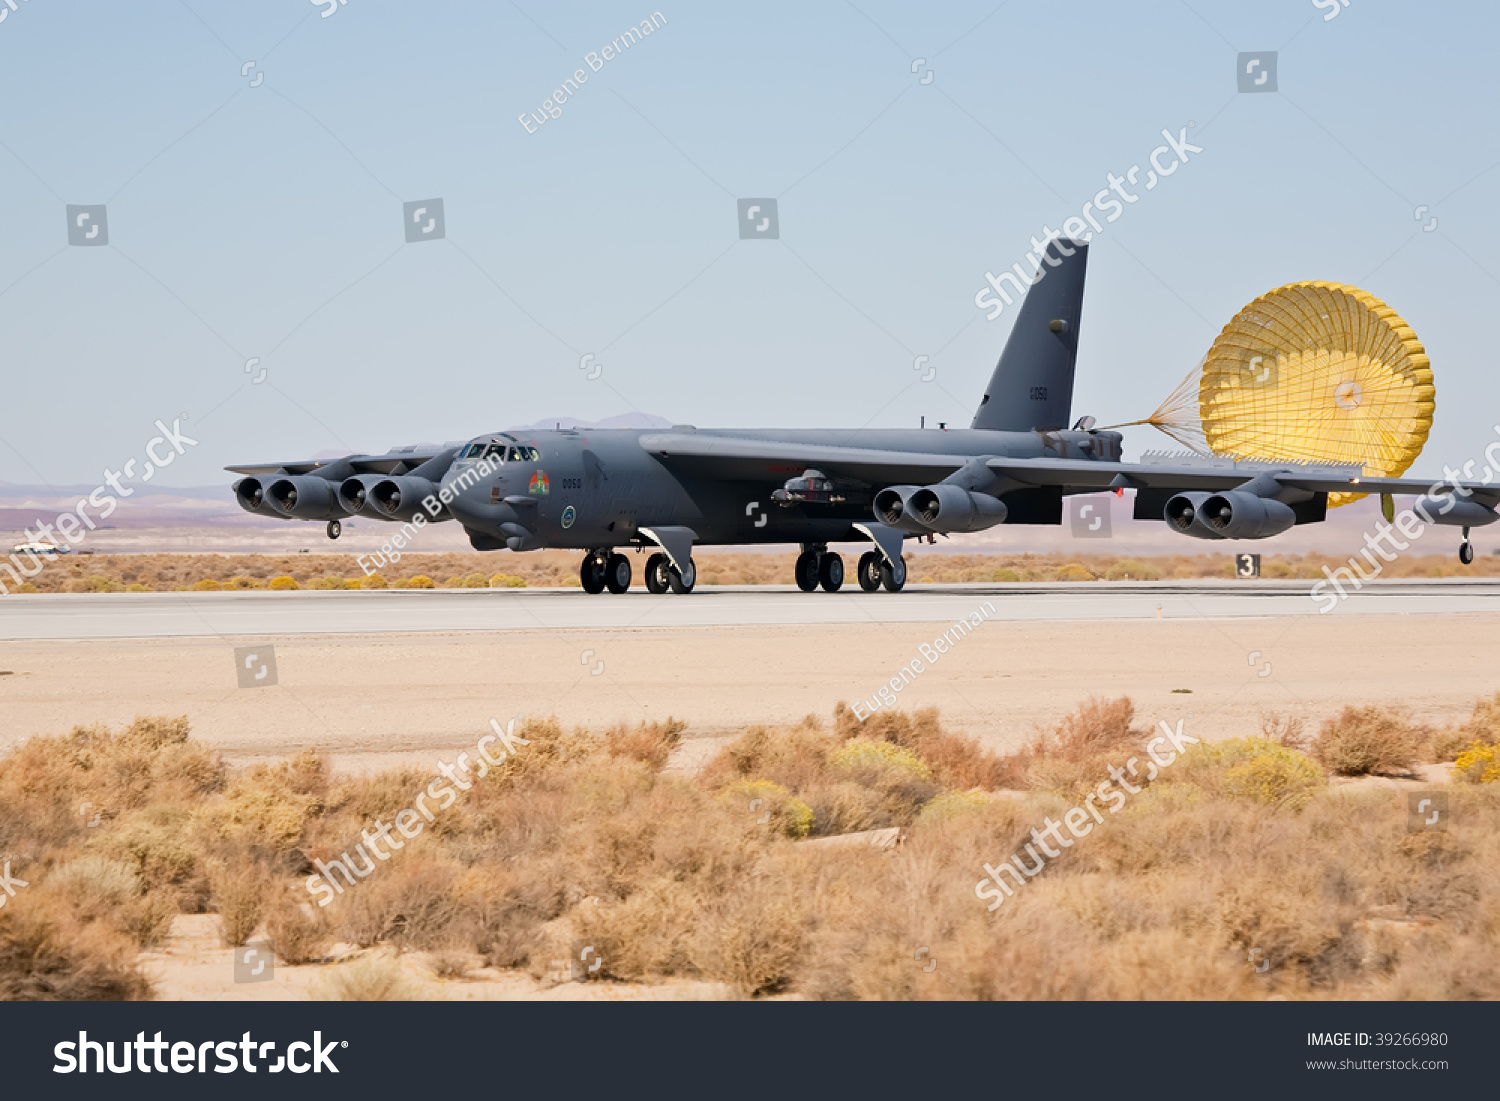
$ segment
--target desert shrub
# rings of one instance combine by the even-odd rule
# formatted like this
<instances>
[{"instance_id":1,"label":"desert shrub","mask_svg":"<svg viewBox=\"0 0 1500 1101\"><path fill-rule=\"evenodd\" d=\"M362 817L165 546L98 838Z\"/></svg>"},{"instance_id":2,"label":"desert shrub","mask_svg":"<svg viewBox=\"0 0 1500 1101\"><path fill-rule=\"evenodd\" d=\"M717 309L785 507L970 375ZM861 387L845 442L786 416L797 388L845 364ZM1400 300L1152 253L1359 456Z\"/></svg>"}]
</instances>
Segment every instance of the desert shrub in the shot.
<instances>
[{"instance_id":1,"label":"desert shrub","mask_svg":"<svg viewBox=\"0 0 1500 1101\"><path fill-rule=\"evenodd\" d=\"M610 750L614 754L633 758L644 762L655 769L663 768L680 739L681 733L688 727L685 722L668 717L664 722L642 722L633 728L620 724L610 730L607 736Z\"/></svg>"},{"instance_id":2,"label":"desert shrub","mask_svg":"<svg viewBox=\"0 0 1500 1101\"><path fill-rule=\"evenodd\" d=\"M222 943L227 947L240 947L253 935L264 913L267 878L262 868L250 863L220 863L208 871L211 904L218 915L219 934Z\"/></svg>"},{"instance_id":3,"label":"desert shrub","mask_svg":"<svg viewBox=\"0 0 1500 1101\"><path fill-rule=\"evenodd\" d=\"M1133 726L1135 716L1133 703L1127 696L1112 700L1091 699L1077 708L1051 730L1038 732L1018 751L1003 760L1005 786L1037 788L1078 794L1093 788L1109 775L1108 770L1113 762L1122 766L1132 751L1139 752L1149 733Z\"/></svg>"},{"instance_id":4,"label":"desert shrub","mask_svg":"<svg viewBox=\"0 0 1500 1101\"><path fill-rule=\"evenodd\" d=\"M367 879L348 889L329 909L338 936L364 948L386 942L402 948L426 949L444 946L458 909L453 889L460 873L456 866L430 857L400 854L381 864Z\"/></svg>"},{"instance_id":5,"label":"desert shrub","mask_svg":"<svg viewBox=\"0 0 1500 1101\"><path fill-rule=\"evenodd\" d=\"M921 824L930 824L943 821L981 809L988 805L989 797L982 791L945 791L936 796L921 809L916 821Z\"/></svg>"},{"instance_id":6,"label":"desert shrub","mask_svg":"<svg viewBox=\"0 0 1500 1101\"><path fill-rule=\"evenodd\" d=\"M860 737L850 741L831 755L830 762L835 768L854 775L893 775L901 778L925 781L931 779L931 769L919 756L905 747L886 741Z\"/></svg>"},{"instance_id":7,"label":"desert shrub","mask_svg":"<svg viewBox=\"0 0 1500 1101\"><path fill-rule=\"evenodd\" d=\"M471 945L490 967L511 968L526 965L544 944L544 925L562 914L567 905L561 871L551 859L534 858L523 865L504 869L492 865L467 869L454 883L455 917L450 931L452 942Z\"/></svg>"},{"instance_id":8,"label":"desert shrub","mask_svg":"<svg viewBox=\"0 0 1500 1101\"><path fill-rule=\"evenodd\" d=\"M808 805L774 782L761 779L752 779L731 783L719 793L722 805L741 810L754 822L765 816L773 831L794 839L807 836L813 824L813 811Z\"/></svg>"},{"instance_id":9,"label":"desert shrub","mask_svg":"<svg viewBox=\"0 0 1500 1101\"><path fill-rule=\"evenodd\" d=\"M222 587L219 581L212 579L205 578L195 582L189 587L193 591L219 591Z\"/></svg>"},{"instance_id":10,"label":"desert shrub","mask_svg":"<svg viewBox=\"0 0 1500 1101\"><path fill-rule=\"evenodd\" d=\"M126 591L132 593L148 593L154 591L152 587L135 581L127 586Z\"/></svg>"},{"instance_id":11,"label":"desert shrub","mask_svg":"<svg viewBox=\"0 0 1500 1101\"><path fill-rule=\"evenodd\" d=\"M85 855L65 862L53 869L47 880L48 888L66 899L84 922L113 918L141 895L140 884L137 874L129 865L97 855Z\"/></svg>"},{"instance_id":12,"label":"desert shrub","mask_svg":"<svg viewBox=\"0 0 1500 1101\"><path fill-rule=\"evenodd\" d=\"M80 925L62 902L50 902L43 898L28 898L26 906L9 906L0 912L0 1001L113 1001L142 1000L151 997L150 982L134 965L135 947L128 939L100 924Z\"/></svg>"},{"instance_id":13,"label":"desert shrub","mask_svg":"<svg viewBox=\"0 0 1500 1101\"><path fill-rule=\"evenodd\" d=\"M1052 575L1052 580L1060 582L1067 582L1090 581L1096 580L1096 576L1080 564L1075 562L1069 562L1058 568Z\"/></svg>"},{"instance_id":14,"label":"desert shrub","mask_svg":"<svg viewBox=\"0 0 1500 1101\"><path fill-rule=\"evenodd\" d=\"M387 580L381 573L377 571L369 574L358 582L360 588L368 590L385 589L389 587Z\"/></svg>"},{"instance_id":15,"label":"desert shrub","mask_svg":"<svg viewBox=\"0 0 1500 1101\"><path fill-rule=\"evenodd\" d=\"M265 588L264 583L251 576L243 575L237 575L230 578L227 587L236 590L244 591Z\"/></svg>"},{"instance_id":16,"label":"desert shrub","mask_svg":"<svg viewBox=\"0 0 1500 1101\"><path fill-rule=\"evenodd\" d=\"M293 577L286 575L279 575L271 579L267 585L268 589L276 591L282 591L297 590L301 588L299 584Z\"/></svg>"},{"instance_id":17,"label":"desert shrub","mask_svg":"<svg viewBox=\"0 0 1500 1101\"><path fill-rule=\"evenodd\" d=\"M1430 742L1427 755L1435 762L1451 762L1475 741L1474 737L1464 728L1451 728L1434 733Z\"/></svg>"},{"instance_id":18,"label":"desert shrub","mask_svg":"<svg viewBox=\"0 0 1500 1101\"><path fill-rule=\"evenodd\" d=\"M384 953L333 965L310 989L310 998L320 1001L409 1001L422 999L420 988L404 971L398 958Z\"/></svg>"},{"instance_id":19,"label":"desert shrub","mask_svg":"<svg viewBox=\"0 0 1500 1101\"><path fill-rule=\"evenodd\" d=\"M345 588L346 584L343 578L337 575L324 575L310 582L309 588L317 590L337 590Z\"/></svg>"},{"instance_id":20,"label":"desert shrub","mask_svg":"<svg viewBox=\"0 0 1500 1101\"><path fill-rule=\"evenodd\" d=\"M802 955L812 921L804 897L797 892L787 891L783 881L770 875L755 876L719 902L702 918L693 951L694 959L705 974L729 984L745 997L777 992L790 986Z\"/></svg>"},{"instance_id":21,"label":"desert shrub","mask_svg":"<svg viewBox=\"0 0 1500 1101\"><path fill-rule=\"evenodd\" d=\"M490 577L488 584L489 588L512 588L527 587L526 579L516 576L502 573L497 573Z\"/></svg>"},{"instance_id":22,"label":"desert shrub","mask_svg":"<svg viewBox=\"0 0 1500 1101\"><path fill-rule=\"evenodd\" d=\"M432 589L437 586L433 579L425 575L417 575L407 580L406 585L409 588L424 589Z\"/></svg>"},{"instance_id":23,"label":"desert shrub","mask_svg":"<svg viewBox=\"0 0 1500 1101\"><path fill-rule=\"evenodd\" d=\"M297 964L312 962L323 958L331 947L332 938L325 911L300 899L293 892L281 892L273 899L266 913L265 926L275 955L286 963Z\"/></svg>"},{"instance_id":24,"label":"desert shrub","mask_svg":"<svg viewBox=\"0 0 1500 1101\"><path fill-rule=\"evenodd\" d=\"M154 803L140 810L121 817L108 832L93 840L98 852L131 866L146 893L164 891L181 895L183 903L193 910L200 910L208 898L208 885L202 869L199 848L193 835L191 814L186 808L172 804Z\"/></svg>"},{"instance_id":25,"label":"desert shrub","mask_svg":"<svg viewBox=\"0 0 1500 1101\"><path fill-rule=\"evenodd\" d=\"M1312 751L1317 760L1332 771L1342 775L1409 772L1427 740L1424 732L1417 729L1402 715L1374 705L1356 707L1347 707L1337 716L1325 721Z\"/></svg>"},{"instance_id":26,"label":"desert shrub","mask_svg":"<svg viewBox=\"0 0 1500 1101\"><path fill-rule=\"evenodd\" d=\"M1285 716L1275 713L1262 714L1260 719L1261 737L1273 743L1305 754L1309 753L1314 742L1314 738L1306 733L1304 720L1300 716L1290 715Z\"/></svg>"},{"instance_id":27,"label":"desert shrub","mask_svg":"<svg viewBox=\"0 0 1500 1101\"><path fill-rule=\"evenodd\" d=\"M834 711L835 732L838 737L848 739L860 736L885 739L910 750L930 766L932 779L941 786L960 789L978 788L991 789L1003 786L1011 776L1010 766L1004 758L980 746L974 739L944 732L936 708L924 708L913 714L899 710L884 710L872 715L861 724L850 708L841 702Z\"/></svg>"},{"instance_id":28,"label":"desert shrub","mask_svg":"<svg viewBox=\"0 0 1500 1101\"><path fill-rule=\"evenodd\" d=\"M1452 773L1455 779L1468 783L1491 783L1500 781L1500 744L1487 745L1476 740L1470 747L1458 754L1452 767Z\"/></svg>"},{"instance_id":29,"label":"desert shrub","mask_svg":"<svg viewBox=\"0 0 1500 1101\"><path fill-rule=\"evenodd\" d=\"M1171 779L1201 787L1217 795L1248 798L1263 803L1277 805L1287 801L1300 802L1325 783L1323 772L1316 761L1306 755L1264 737L1247 737L1194 745L1172 766Z\"/></svg>"},{"instance_id":30,"label":"desert shrub","mask_svg":"<svg viewBox=\"0 0 1500 1101\"><path fill-rule=\"evenodd\" d=\"M599 970L586 969L585 977L636 980L652 976L693 973L689 945L703 917L693 886L668 879L654 879L643 883L625 899L604 901L598 905L579 908L574 926L575 940L582 941L598 954Z\"/></svg>"},{"instance_id":31,"label":"desert shrub","mask_svg":"<svg viewBox=\"0 0 1500 1101\"><path fill-rule=\"evenodd\" d=\"M1161 571L1155 566L1150 563L1137 559L1123 559L1111 565L1104 574L1106 580L1120 580L1124 579L1141 580L1159 580L1162 576Z\"/></svg>"}]
</instances>

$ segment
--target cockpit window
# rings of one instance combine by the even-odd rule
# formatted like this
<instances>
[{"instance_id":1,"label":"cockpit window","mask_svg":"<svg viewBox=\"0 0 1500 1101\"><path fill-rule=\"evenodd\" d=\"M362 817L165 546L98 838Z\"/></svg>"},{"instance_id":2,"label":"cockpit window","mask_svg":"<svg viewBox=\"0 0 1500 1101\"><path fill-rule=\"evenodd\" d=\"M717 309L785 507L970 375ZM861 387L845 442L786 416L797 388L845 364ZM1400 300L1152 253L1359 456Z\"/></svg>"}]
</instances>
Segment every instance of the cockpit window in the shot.
<instances>
[{"instance_id":1,"label":"cockpit window","mask_svg":"<svg viewBox=\"0 0 1500 1101\"><path fill-rule=\"evenodd\" d=\"M462 457L468 459L479 457L484 449L484 445L480 443L472 443L464 452Z\"/></svg>"},{"instance_id":2,"label":"cockpit window","mask_svg":"<svg viewBox=\"0 0 1500 1101\"><path fill-rule=\"evenodd\" d=\"M510 447L509 452L510 461L533 462L540 460L540 452L534 447L523 446L519 447Z\"/></svg>"},{"instance_id":3,"label":"cockpit window","mask_svg":"<svg viewBox=\"0 0 1500 1101\"><path fill-rule=\"evenodd\" d=\"M503 462L505 457L505 448L501 445L492 443L485 449L483 457L488 460Z\"/></svg>"}]
</instances>

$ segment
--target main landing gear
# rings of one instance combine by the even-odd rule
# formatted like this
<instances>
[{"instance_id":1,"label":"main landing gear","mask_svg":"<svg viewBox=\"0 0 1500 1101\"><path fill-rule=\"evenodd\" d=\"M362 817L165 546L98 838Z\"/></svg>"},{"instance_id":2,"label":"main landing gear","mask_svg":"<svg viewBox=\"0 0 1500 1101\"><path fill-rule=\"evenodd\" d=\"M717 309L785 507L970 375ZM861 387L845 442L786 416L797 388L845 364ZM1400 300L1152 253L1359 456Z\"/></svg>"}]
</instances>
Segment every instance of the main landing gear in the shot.
<instances>
[{"instance_id":1,"label":"main landing gear","mask_svg":"<svg viewBox=\"0 0 1500 1101\"><path fill-rule=\"evenodd\" d=\"M667 555L659 552L651 555L648 559L645 571L645 580L648 591L654 594L663 594L669 590L675 594L684 595L693 591L696 581L696 564L689 558L686 570L680 571L672 565Z\"/></svg>"},{"instance_id":2,"label":"main landing gear","mask_svg":"<svg viewBox=\"0 0 1500 1101\"><path fill-rule=\"evenodd\" d=\"M795 563L795 578L798 588L805 592L812 592L821 587L825 592L836 592L841 588L845 577L844 564L840 555L827 550L826 546L814 545L805 547ZM897 559L894 567L885 562L883 555L877 551L868 551L860 557L857 569L858 582L864 592L874 592L882 587L891 592L900 592L906 583L907 573L905 559Z\"/></svg>"},{"instance_id":3,"label":"main landing gear","mask_svg":"<svg viewBox=\"0 0 1500 1101\"><path fill-rule=\"evenodd\" d=\"M597 594L606 591L621 595L628 591L631 583L632 568L628 557L609 548L602 548L587 553L580 566L580 582L586 592ZM644 572L646 589L655 595L669 591L680 594L691 593L696 581L696 567L690 558L685 572L679 572L664 553L655 553L648 558Z\"/></svg>"},{"instance_id":4,"label":"main landing gear","mask_svg":"<svg viewBox=\"0 0 1500 1101\"><path fill-rule=\"evenodd\" d=\"M1463 540L1460 545L1458 555L1460 562L1465 565L1469 565L1472 563L1474 556L1473 546L1469 538L1470 528L1465 526L1462 530Z\"/></svg>"},{"instance_id":5,"label":"main landing gear","mask_svg":"<svg viewBox=\"0 0 1500 1101\"><path fill-rule=\"evenodd\" d=\"M606 548L591 552L584 558L580 566L580 582L586 592L597 594L607 590L612 593L621 594L628 591L631 579L631 564L625 556Z\"/></svg>"},{"instance_id":6,"label":"main landing gear","mask_svg":"<svg viewBox=\"0 0 1500 1101\"><path fill-rule=\"evenodd\" d=\"M326 530L329 540L335 540L339 538L341 533L341 524L339 520L335 519L328 522Z\"/></svg>"}]
</instances>

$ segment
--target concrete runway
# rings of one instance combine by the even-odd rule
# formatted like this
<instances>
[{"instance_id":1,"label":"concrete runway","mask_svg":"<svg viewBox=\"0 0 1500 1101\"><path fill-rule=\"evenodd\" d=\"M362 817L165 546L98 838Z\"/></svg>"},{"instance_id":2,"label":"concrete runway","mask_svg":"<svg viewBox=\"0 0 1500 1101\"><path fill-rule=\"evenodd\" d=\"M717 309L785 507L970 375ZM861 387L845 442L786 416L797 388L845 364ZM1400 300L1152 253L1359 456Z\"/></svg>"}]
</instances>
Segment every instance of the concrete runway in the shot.
<instances>
[{"instance_id":1,"label":"concrete runway","mask_svg":"<svg viewBox=\"0 0 1500 1101\"><path fill-rule=\"evenodd\" d=\"M1278 617L1332 618L1348 615L1421 615L1500 612L1500 582L1442 579L1374 581L1323 616L1307 581L1196 581L911 585L903 594L866 594L857 589L805 594L789 586L704 587L689 596L653 596L638 588L625 595L588 595L577 589L445 590L13 595L0 598L0 641L40 641L148 638L273 637L527 631L925 623L950 622L967 616L986 600L995 605L995 618L1012 621L1080 621Z\"/></svg>"}]
</instances>

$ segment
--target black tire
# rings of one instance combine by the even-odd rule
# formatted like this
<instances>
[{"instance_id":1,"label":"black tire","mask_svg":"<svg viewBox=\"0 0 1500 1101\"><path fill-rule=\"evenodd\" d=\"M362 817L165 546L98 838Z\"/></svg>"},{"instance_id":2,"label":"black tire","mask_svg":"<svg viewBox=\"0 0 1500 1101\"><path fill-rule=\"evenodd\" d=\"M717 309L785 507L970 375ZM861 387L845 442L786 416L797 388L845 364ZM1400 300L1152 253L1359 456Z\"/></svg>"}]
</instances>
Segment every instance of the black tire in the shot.
<instances>
[{"instance_id":1,"label":"black tire","mask_svg":"<svg viewBox=\"0 0 1500 1101\"><path fill-rule=\"evenodd\" d=\"M1464 541L1460 546L1458 556L1461 563L1465 565L1469 565L1473 562L1474 552L1471 542Z\"/></svg>"},{"instance_id":2,"label":"black tire","mask_svg":"<svg viewBox=\"0 0 1500 1101\"><path fill-rule=\"evenodd\" d=\"M584 590L591 594L598 594L604 591L605 583L605 572L602 562L595 556L591 554L583 559L580 568L580 581Z\"/></svg>"},{"instance_id":3,"label":"black tire","mask_svg":"<svg viewBox=\"0 0 1500 1101\"><path fill-rule=\"evenodd\" d=\"M794 570L795 580L798 588L804 592L815 592L818 586L818 556L811 552L802 552L797 559Z\"/></svg>"},{"instance_id":4,"label":"black tire","mask_svg":"<svg viewBox=\"0 0 1500 1101\"><path fill-rule=\"evenodd\" d=\"M628 591L631 580L631 565L629 559L622 554L614 553L608 557L605 569L605 579L608 590L614 594L622 594Z\"/></svg>"},{"instance_id":5,"label":"black tire","mask_svg":"<svg viewBox=\"0 0 1500 1101\"><path fill-rule=\"evenodd\" d=\"M871 551L863 554L858 562L857 573L858 581L862 590L868 593L878 592L882 582L881 567L883 557L878 551Z\"/></svg>"},{"instance_id":6,"label":"black tire","mask_svg":"<svg viewBox=\"0 0 1500 1101\"><path fill-rule=\"evenodd\" d=\"M330 520L327 525L327 535L330 540L335 540L339 538L341 534L341 524L339 520Z\"/></svg>"},{"instance_id":7,"label":"black tire","mask_svg":"<svg viewBox=\"0 0 1500 1101\"><path fill-rule=\"evenodd\" d=\"M644 573L645 582L648 592L657 595L667 593L670 584L668 560L666 555L661 553L655 553L648 557Z\"/></svg>"},{"instance_id":8,"label":"black tire","mask_svg":"<svg viewBox=\"0 0 1500 1101\"><path fill-rule=\"evenodd\" d=\"M844 565L840 554L830 552L822 555L818 565L818 582L823 589L828 592L836 592L842 587L844 580Z\"/></svg>"},{"instance_id":9,"label":"black tire","mask_svg":"<svg viewBox=\"0 0 1500 1101\"><path fill-rule=\"evenodd\" d=\"M685 595L692 592L696 582L696 564L689 558L685 572L680 572L676 567L669 567L669 585L674 594Z\"/></svg>"},{"instance_id":10,"label":"black tire","mask_svg":"<svg viewBox=\"0 0 1500 1101\"><path fill-rule=\"evenodd\" d=\"M907 567L903 557L897 557L894 564L887 562L881 564L881 581L885 589L890 592L898 592L902 590L907 580Z\"/></svg>"}]
</instances>

